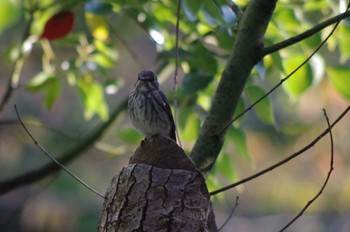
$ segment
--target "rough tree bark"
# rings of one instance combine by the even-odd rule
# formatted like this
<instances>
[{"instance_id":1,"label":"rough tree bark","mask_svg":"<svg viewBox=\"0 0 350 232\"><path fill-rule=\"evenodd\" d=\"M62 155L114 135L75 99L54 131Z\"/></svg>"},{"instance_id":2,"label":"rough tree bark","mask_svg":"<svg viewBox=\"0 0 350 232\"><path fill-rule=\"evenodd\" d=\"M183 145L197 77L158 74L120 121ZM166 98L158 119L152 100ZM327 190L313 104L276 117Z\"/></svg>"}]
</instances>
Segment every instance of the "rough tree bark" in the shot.
<instances>
[{"instance_id":1,"label":"rough tree bark","mask_svg":"<svg viewBox=\"0 0 350 232\"><path fill-rule=\"evenodd\" d=\"M129 164L120 171L113 179L107 191L99 224L98 231L179 231L183 232L204 231L217 231L213 212L209 194L203 176L195 167L192 161L187 157L182 149L173 141L161 136L157 136L142 142L131 158Z\"/></svg>"},{"instance_id":2,"label":"rough tree bark","mask_svg":"<svg viewBox=\"0 0 350 232\"><path fill-rule=\"evenodd\" d=\"M212 167L222 147L226 130L220 132L225 125L232 119L238 100L242 92L248 77L255 64L260 60L263 48L263 36L275 7L276 0L253 0L249 5L244 14L240 24L233 50L224 70L209 113L201 129L199 137L190 154L192 159L201 172L197 170L195 166L175 143L164 138L159 137L143 142L132 157L129 165L123 168L121 172L114 178L107 192L103 211L100 218L99 231L211 231L217 231L208 192L205 185L204 179L201 173L207 173Z\"/></svg>"}]
</instances>

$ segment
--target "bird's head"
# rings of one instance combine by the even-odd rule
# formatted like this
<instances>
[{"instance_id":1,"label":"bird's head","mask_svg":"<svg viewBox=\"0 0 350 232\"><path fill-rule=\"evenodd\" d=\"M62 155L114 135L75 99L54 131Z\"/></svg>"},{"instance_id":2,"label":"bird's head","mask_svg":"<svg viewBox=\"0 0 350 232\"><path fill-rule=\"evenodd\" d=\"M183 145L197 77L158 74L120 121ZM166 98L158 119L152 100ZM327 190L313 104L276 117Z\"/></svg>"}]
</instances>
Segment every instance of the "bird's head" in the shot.
<instances>
[{"instance_id":1,"label":"bird's head","mask_svg":"<svg viewBox=\"0 0 350 232\"><path fill-rule=\"evenodd\" d=\"M159 87L159 85L156 74L152 71L146 70L142 71L138 74L138 79L136 83L135 82L135 87L139 89L139 91L147 92L148 91L157 90Z\"/></svg>"}]
</instances>

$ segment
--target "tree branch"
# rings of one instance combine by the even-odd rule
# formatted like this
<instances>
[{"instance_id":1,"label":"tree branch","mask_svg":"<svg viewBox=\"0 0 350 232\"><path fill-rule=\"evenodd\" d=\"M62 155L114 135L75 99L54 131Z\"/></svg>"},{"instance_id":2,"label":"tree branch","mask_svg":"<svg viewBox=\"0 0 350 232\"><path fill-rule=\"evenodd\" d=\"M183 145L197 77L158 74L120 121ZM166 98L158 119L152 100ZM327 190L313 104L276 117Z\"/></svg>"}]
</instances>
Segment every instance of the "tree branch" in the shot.
<instances>
[{"instance_id":1,"label":"tree branch","mask_svg":"<svg viewBox=\"0 0 350 232\"><path fill-rule=\"evenodd\" d=\"M174 92L173 104L174 110L174 115L175 131L178 142L180 147L182 147L182 144L180 136L178 130L178 125L177 112L178 108L177 99L177 95L178 77L179 57L179 27L180 21L181 5L182 1L180 0L178 0L177 14L176 27L175 36L176 34L175 49L175 68L173 80L174 80L173 92Z\"/></svg>"},{"instance_id":2,"label":"tree branch","mask_svg":"<svg viewBox=\"0 0 350 232\"><path fill-rule=\"evenodd\" d=\"M235 204L232 209L228 217L222 225L218 228L218 232L220 232L226 225L232 217L238 205L239 196L236 196Z\"/></svg>"},{"instance_id":3,"label":"tree branch","mask_svg":"<svg viewBox=\"0 0 350 232\"><path fill-rule=\"evenodd\" d=\"M111 114L108 121L102 125L78 144L70 149L70 150L58 158L57 157L57 161L62 164L67 164L72 160L80 155L98 140L112 123L117 116L126 108L127 104L127 100L124 100ZM44 178L49 175L56 173L61 170L61 167L52 161L47 164L39 168L20 175L4 181L0 182L0 195L8 192L25 185L31 184Z\"/></svg>"},{"instance_id":4,"label":"tree branch","mask_svg":"<svg viewBox=\"0 0 350 232\"><path fill-rule=\"evenodd\" d=\"M329 131L330 139L330 145L331 149L330 153L331 155L329 169L328 173L324 182L318 193L310 200L307 203L301 211L286 225L278 232L280 232L284 231L299 218L300 218L309 206L321 195L327 184L334 169L333 165L334 161L334 149L333 136L329 119L327 115L326 110L322 110L324 111L324 115L326 120Z\"/></svg>"},{"instance_id":5,"label":"tree branch","mask_svg":"<svg viewBox=\"0 0 350 232\"><path fill-rule=\"evenodd\" d=\"M214 98L211 109L202 127L198 138L190 154L190 156L200 170L204 173L208 172L213 165L222 147L226 130L218 135L217 133L225 124L231 120L239 99L252 69L261 56L262 43L263 37L275 7L276 1L256 0L251 2L246 10L240 23L239 28L232 53L222 74L221 79Z\"/></svg>"},{"instance_id":6,"label":"tree branch","mask_svg":"<svg viewBox=\"0 0 350 232\"><path fill-rule=\"evenodd\" d=\"M333 34L338 26L342 19L343 18L338 18L338 20L331 31L327 36L315 50L300 64L291 72L272 88L264 95L262 96L243 111L236 116L236 117L229 121L220 129L218 133L219 135L226 131L229 126L236 120L242 116L265 98L268 96L277 89L287 80L291 77L302 67L318 52ZM350 7L350 1L345 11L347 13Z\"/></svg>"},{"instance_id":7,"label":"tree branch","mask_svg":"<svg viewBox=\"0 0 350 232\"><path fill-rule=\"evenodd\" d=\"M59 162L51 155L47 152L45 148L41 146L42 145L38 142L27 128L23 122L18 112L17 107L15 104L15 108L16 114L20 123L26 132L32 140L37 147L49 158L55 163L62 169L67 173L81 184L102 198L104 198L104 196L100 193L94 189L82 180L63 165Z\"/></svg>"},{"instance_id":8,"label":"tree branch","mask_svg":"<svg viewBox=\"0 0 350 232\"><path fill-rule=\"evenodd\" d=\"M230 7L232 11L235 15L237 17L238 21L239 22L243 16L243 12L241 8L234 2L230 0L225 0L225 3Z\"/></svg>"},{"instance_id":9,"label":"tree branch","mask_svg":"<svg viewBox=\"0 0 350 232\"><path fill-rule=\"evenodd\" d=\"M26 120L22 120L26 125L33 126L37 127L42 128L60 136L61 136L66 139L74 141L78 141L78 139L76 138L74 138L55 128L50 127L50 126L45 123L38 120L28 119ZM5 125L21 125L21 122L17 121L19 120L12 119L8 119L10 120L6 120L0 121L0 126Z\"/></svg>"},{"instance_id":10,"label":"tree branch","mask_svg":"<svg viewBox=\"0 0 350 232\"><path fill-rule=\"evenodd\" d=\"M262 57L292 45L312 36L327 27L344 19L345 18L350 16L350 12L346 10L346 12L333 17L323 22L304 32L300 34L278 43L270 46L263 49L262 53Z\"/></svg>"},{"instance_id":11,"label":"tree branch","mask_svg":"<svg viewBox=\"0 0 350 232\"><path fill-rule=\"evenodd\" d=\"M210 195L215 195L222 192L235 187L244 183L252 180L266 173L271 171L276 168L286 163L295 158L307 150L312 147L322 138L328 133L329 133L332 128L345 116L350 109L350 104L333 123L317 137L307 145L298 151L279 162L257 173L253 175L243 179L237 182L219 189L211 192Z\"/></svg>"}]
</instances>

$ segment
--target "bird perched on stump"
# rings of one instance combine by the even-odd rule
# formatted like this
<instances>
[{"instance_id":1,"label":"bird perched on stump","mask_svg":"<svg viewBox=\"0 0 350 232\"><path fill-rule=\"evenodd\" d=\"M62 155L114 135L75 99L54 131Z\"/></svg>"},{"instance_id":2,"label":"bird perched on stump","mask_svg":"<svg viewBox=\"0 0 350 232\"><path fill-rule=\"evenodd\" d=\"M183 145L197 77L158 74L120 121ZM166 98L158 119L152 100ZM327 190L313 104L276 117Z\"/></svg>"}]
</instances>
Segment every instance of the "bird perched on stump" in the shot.
<instances>
[{"instance_id":1,"label":"bird perched on stump","mask_svg":"<svg viewBox=\"0 0 350 232\"><path fill-rule=\"evenodd\" d=\"M134 87L129 96L128 105L128 112L131 120L136 129L138 130L147 137L151 137L155 135L162 135L176 141L175 130L175 125L170 106L168 100L165 95L160 89L156 74L152 71L145 70L140 72Z\"/></svg>"}]
</instances>

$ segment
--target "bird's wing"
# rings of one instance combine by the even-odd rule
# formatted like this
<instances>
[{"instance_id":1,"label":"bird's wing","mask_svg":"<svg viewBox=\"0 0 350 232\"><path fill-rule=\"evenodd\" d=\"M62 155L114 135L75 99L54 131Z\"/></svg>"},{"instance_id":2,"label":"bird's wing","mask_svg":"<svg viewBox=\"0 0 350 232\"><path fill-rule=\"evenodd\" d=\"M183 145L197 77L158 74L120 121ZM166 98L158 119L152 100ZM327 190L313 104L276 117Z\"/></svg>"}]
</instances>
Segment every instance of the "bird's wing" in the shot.
<instances>
[{"instance_id":1,"label":"bird's wing","mask_svg":"<svg viewBox=\"0 0 350 232\"><path fill-rule=\"evenodd\" d=\"M171 126L171 136L170 134L172 140L176 141L175 130L175 125L171 109L167 98L164 93L160 90L156 91L152 91L152 95L156 101L163 109L166 113L172 125Z\"/></svg>"}]
</instances>

